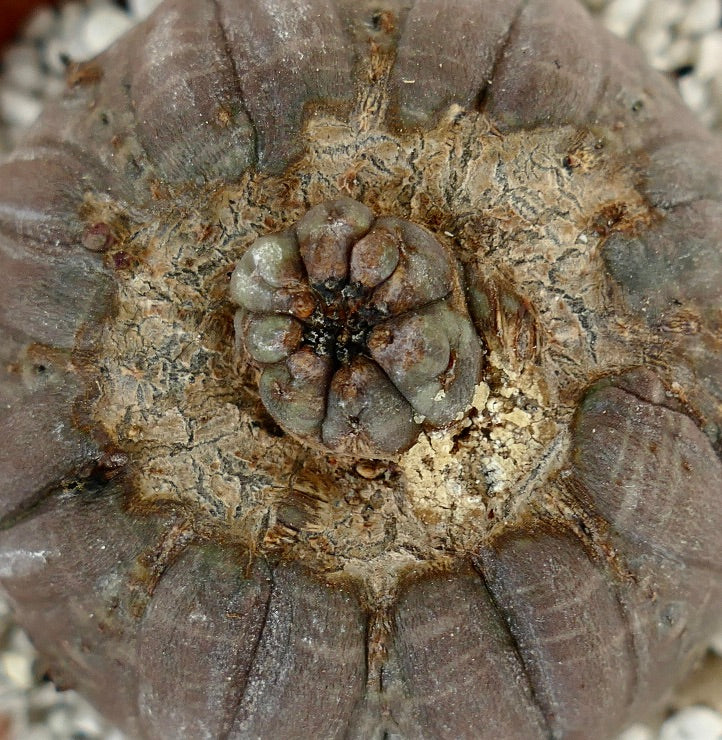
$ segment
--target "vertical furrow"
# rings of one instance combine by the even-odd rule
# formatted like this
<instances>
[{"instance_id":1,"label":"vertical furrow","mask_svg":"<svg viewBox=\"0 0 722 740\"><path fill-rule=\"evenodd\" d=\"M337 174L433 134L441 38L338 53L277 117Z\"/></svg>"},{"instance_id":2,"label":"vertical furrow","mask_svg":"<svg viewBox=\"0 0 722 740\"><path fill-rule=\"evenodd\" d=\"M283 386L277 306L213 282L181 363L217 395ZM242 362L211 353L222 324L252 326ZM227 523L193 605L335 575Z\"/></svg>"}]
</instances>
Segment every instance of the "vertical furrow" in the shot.
<instances>
[{"instance_id":1,"label":"vertical furrow","mask_svg":"<svg viewBox=\"0 0 722 740\"><path fill-rule=\"evenodd\" d=\"M257 165L260 170L276 173L282 171L302 153L304 147L300 135L305 116L317 105L336 107L347 106L353 98L354 90L349 51L345 42L335 3L330 0L321 0L312 6L300 0L289 2L250 0L242 4L231 0L217 0L218 18L224 31L225 41L243 93L248 116L253 123L257 138Z\"/></svg>"},{"instance_id":2,"label":"vertical furrow","mask_svg":"<svg viewBox=\"0 0 722 740\"><path fill-rule=\"evenodd\" d=\"M140 681L139 685L138 708L145 736L149 738L167 738L170 727L177 736L214 739L227 737L237 707L243 696L248 677L265 627L272 587L267 571L258 561L247 576L233 555L211 546L200 547L192 546L166 571L156 588L142 621L138 645Z\"/></svg>"},{"instance_id":3,"label":"vertical furrow","mask_svg":"<svg viewBox=\"0 0 722 740\"><path fill-rule=\"evenodd\" d=\"M355 597L339 589L321 583L296 566L279 565L275 569L268 613L243 694L229 734L231 738L278 736L283 737L317 737L340 738L345 734L353 713L365 690L364 640L366 619Z\"/></svg>"},{"instance_id":4,"label":"vertical furrow","mask_svg":"<svg viewBox=\"0 0 722 740\"><path fill-rule=\"evenodd\" d=\"M541 707L553 737L584 738L590 726L597 728L600 737L619 731L625 720L624 710L630 707L635 683L635 670L630 665L627 625L618 604L614 577L604 567L590 559L582 543L572 533L541 523L531 530L510 530L479 552L478 566L501 614L513 636L537 703Z\"/></svg>"},{"instance_id":5,"label":"vertical furrow","mask_svg":"<svg viewBox=\"0 0 722 740\"><path fill-rule=\"evenodd\" d=\"M213 0L215 12L216 21L220 30L223 48L230 65L235 84L236 104L242 112L253 130L253 156L251 162L251 166L256 166L259 160L259 133L255 124L250 115L244 99L244 93L241 78L241 71L238 66L236 58L232 51L229 38L228 30L224 25L224 23L221 6L219 0Z\"/></svg>"},{"instance_id":6,"label":"vertical furrow","mask_svg":"<svg viewBox=\"0 0 722 740\"><path fill-rule=\"evenodd\" d=\"M479 577L471 568L466 567L457 572L427 577L402 589L392 615L392 637L389 650L390 662L394 667L394 683L386 689L388 705L404 738L437 738L442 737L491 739L501 737L545 738L550 734L543 715L537 705L512 636Z\"/></svg>"},{"instance_id":7,"label":"vertical furrow","mask_svg":"<svg viewBox=\"0 0 722 740\"><path fill-rule=\"evenodd\" d=\"M490 589L483 571L483 566L480 560L474 558L473 562L476 572L487 595L496 612L498 623L503 627L513 651L515 657L521 669L521 673L532 704L538 712L543 721L543 731L548 738L552 738L556 735L553 730L552 719L548 712L544 702L540 700L533 678L533 674L527 663L528 658L518 642L515 632L511 627L503 609L497 601L494 594Z\"/></svg>"}]
</instances>

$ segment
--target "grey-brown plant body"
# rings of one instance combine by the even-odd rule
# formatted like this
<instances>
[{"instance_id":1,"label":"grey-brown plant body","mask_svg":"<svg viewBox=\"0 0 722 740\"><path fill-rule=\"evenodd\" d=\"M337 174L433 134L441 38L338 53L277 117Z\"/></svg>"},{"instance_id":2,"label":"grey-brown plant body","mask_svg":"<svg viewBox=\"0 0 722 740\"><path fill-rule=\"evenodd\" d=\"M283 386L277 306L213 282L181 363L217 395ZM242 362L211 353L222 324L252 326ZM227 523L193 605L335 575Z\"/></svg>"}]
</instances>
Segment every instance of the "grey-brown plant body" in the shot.
<instances>
[{"instance_id":1,"label":"grey-brown plant body","mask_svg":"<svg viewBox=\"0 0 722 740\"><path fill-rule=\"evenodd\" d=\"M687 113L669 83L643 66L637 54L599 29L573 0L493 1L173 0L81 71L0 170L0 585L61 686L75 686L132 737L605 738L656 709L722 625L721 328L722 145Z\"/></svg>"},{"instance_id":2,"label":"grey-brown plant body","mask_svg":"<svg viewBox=\"0 0 722 740\"><path fill-rule=\"evenodd\" d=\"M260 237L245 253L231 276L229 297L240 306L235 319L236 335L250 357L262 367L258 386L264 406L280 426L306 443L340 454L360 458L392 458L412 446L428 420L427 429L436 429L454 422L470 405L480 376L481 346L464 306L464 298L453 260L426 230L397 218L374 219L370 209L344 196L313 207L292 230Z\"/></svg>"}]
</instances>

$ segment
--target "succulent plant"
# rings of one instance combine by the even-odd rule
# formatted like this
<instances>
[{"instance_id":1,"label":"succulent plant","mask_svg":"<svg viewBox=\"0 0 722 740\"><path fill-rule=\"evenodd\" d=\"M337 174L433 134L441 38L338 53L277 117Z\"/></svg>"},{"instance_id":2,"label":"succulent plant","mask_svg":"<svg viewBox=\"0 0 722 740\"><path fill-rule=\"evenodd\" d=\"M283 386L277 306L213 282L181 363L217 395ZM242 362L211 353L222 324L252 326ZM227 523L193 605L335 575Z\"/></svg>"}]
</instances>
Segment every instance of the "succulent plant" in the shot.
<instances>
[{"instance_id":1,"label":"succulent plant","mask_svg":"<svg viewBox=\"0 0 722 740\"><path fill-rule=\"evenodd\" d=\"M259 378L259 392L267 410L284 429L301 440L341 454L374 458L392 456L409 449L416 441L425 420L433 429L449 425L469 407L480 376L481 345L464 306L464 297L452 258L426 230L397 218L374 219L369 208L345 196L313 207L291 231L259 238L244 254L231 278L230 297L240 305L235 325L250 358L265 366Z\"/></svg>"},{"instance_id":2,"label":"succulent plant","mask_svg":"<svg viewBox=\"0 0 722 740\"><path fill-rule=\"evenodd\" d=\"M670 84L642 64L637 54L599 29L573 0L419 0L415 2L328 0L166 0L156 13L98 59L74 69L67 87L0 170L0 585L61 686L75 686L133 737L356 737L361 738L608 737L657 708L722 624L721 306L722 146L684 108Z\"/></svg>"}]
</instances>

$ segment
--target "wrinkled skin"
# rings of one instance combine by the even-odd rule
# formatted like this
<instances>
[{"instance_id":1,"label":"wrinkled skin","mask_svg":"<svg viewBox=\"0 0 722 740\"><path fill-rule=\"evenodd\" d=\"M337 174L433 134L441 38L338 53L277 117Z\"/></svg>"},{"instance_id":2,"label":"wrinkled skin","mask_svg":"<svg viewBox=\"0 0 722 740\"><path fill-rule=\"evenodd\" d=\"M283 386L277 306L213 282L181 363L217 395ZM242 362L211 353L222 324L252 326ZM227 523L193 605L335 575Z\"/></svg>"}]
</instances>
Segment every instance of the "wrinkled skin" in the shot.
<instances>
[{"instance_id":1,"label":"wrinkled skin","mask_svg":"<svg viewBox=\"0 0 722 740\"><path fill-rule=\"evenodd\" d=\"M657 707L722 623L721 337L722 145L695 122L668 83L642 65L637 54L602 32L572 0L349 2L342 0L172 0L73 80L0 171L0 584L60 686L76 688L133 737L581 738L610 736ZM525 461L524 484L498 495L478 482L479 512L462 521L463 545L413 550L401 513L384 552L368 549L339 560L310 548L302 504L257 502L263 491L313 465L320 483L291 491L307 508L323 492L330 511L355 506L348 492L363 477L402 513L415 492L403 460L382 472L332 461L273 428L257 402L253 364L244 356L218 362L214 389L234 385L225 414L250 422L236 431L245 471L226 480L250 519L256 505L293 526L287 539L259 536L268 519L232 525L218 501L151 494L163 472L146 464L158 448L175 460L197 441L170 426L131 436L112 388L166 372L156 365L110 378L109 347L114 344L134 274L165 273L155 257L195 215L233 213L243 244L219 237L214 279L192 295L209 295L219 321L201 326L233 347L232 308L225 292L234 264L258 235L283 229L335 190L358 151L348 145L335 180L305 190L296 168L309 157L308 121L326 115L364 132L391 132L403 142L440 140L460 121L484 127L481 150L565 131L599 140L611 153L607 171L630 189L624 209L598 211L585 243L572 234L541 242L549 207L527 216L524 228L472 219L493 194L490 186L463 215L452 206L485 173L473 171L424 209L417 192L405 201L382 176L346 178L351 195L389 216L415 221L441 238L448 230L466 285L466 299L488 361L487 387L501 399L506 381L535 376L542 408L555 430ZM537 184L507 192L509 223L549 184L583 189L588 149L567 146L544 175L533 170L537 149L522 157ZM223 212L217 203L249 182L278 184L291 212L286 217L252 199ZM181 352L171 352L177 418L198 401ZM561 255L591 243L588 266L576 278L547 264L552 243ZM579 339L569 345L554 307L577 302ZM449 431L452 456L480 457L458 427ZM495 423L479 402L466 430L486 424L492 438ZM531 271L544 268L553 277L545 295ZM199 254L217 237L198 232ZM205 353L230 358L208 340ZM226 438L208 433L213 450Z\"/></svg>"}]
</instances>

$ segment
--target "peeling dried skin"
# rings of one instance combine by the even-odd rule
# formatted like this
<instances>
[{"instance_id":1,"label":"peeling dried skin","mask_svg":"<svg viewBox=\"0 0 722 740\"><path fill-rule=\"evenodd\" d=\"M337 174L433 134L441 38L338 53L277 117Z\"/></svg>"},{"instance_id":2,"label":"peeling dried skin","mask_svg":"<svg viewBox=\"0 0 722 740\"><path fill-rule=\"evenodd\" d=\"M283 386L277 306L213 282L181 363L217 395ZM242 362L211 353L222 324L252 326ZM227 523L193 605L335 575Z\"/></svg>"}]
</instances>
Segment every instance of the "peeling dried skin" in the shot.
<instances>
[{"instance_id":1,"label":"peeling dried skin","mask_svg":"<svg viewBox=\"0 0 722 740\"><path fill-rule=\"evenodd\" d=\"M423 219L422 203L441 200L450 189L445 177L464 178L471 184L457 187L448 211L461 211L467 201L475 204L474 222L452 224L440 231L465 264L467 275L504 270L536 311L547 348L538 361L521 368L515 345L488 355L491 395L484 406L465 416L437 439L448 438L449 466L441 469L442 487L438 486L439 452L427 457L408 451L417 464L409 482L405 460L391 467L383 481L369 481L353 476L353 462L330 461L324 452L304 448L259 420L250 367L237 373L225 302L213 310L214 292L193 290L196 302L190 321L183 319L187 266L192 259L195 274L217 275L242 256L258 234L252 224L274 222L273 229L290 228L299 212L288 204L327 199L341 173L338 154L359 139L350 126L317 116L308 140L320 142L282 178L250 173L239 187L215 193L204 219L218 219L230 237L222 258L214 242L200 255L192 235L200 228L191 218L179 223L174 241L153 240L154 223L137 232L139 242L155 241L151 266L140 265L120 286L118 319L106 328L103 376L108 378L98 409L108 434L133 446L139 500L173 502L194 508L200 497L203 524L249 545L262 539L270 549L291 547L298 557L333 572L345 570L344 555L372 545L380 553L397 550L406 568L428 560L446 562L450 551L470 549L481 535L532 503L520 491L542 457L552 453L556 466L562 463L564 431L587 379L606 370L609 356L624 366L638 363L649 335L643 323L629 324L626 337L606 319L608 290L599 253L600 238L590 233L586 245L576 240L613 193L625 193L631 220L649 217L627 169L610 178L612 152L603 151L599 167L578 184L569 175L550 188L547 169L560 166L558 153L575 134L569 129L508 135L503 142L481 138L489 129L483 117L448 118L423 136L423 153L413 162L382 158L397 137L375 132L359 145L367 157L379 158L378 170L357 176L359 190L382 194L378 211L394 208L388 182L417 182L409 190L411 219ZM288 390L300 415L288 431L298 435L319 434L326 402L301 369L288 371L284 362L282 377L268 368L261 372L261 397L280 411L271 397L275 383ZM310 532L286 532L275 515L291 475L302 480L307 470L322 480L322 502L309 523ZM504 252L491 251L475 223L500 221L510 207L502 193L523 178L523 197L533 192L537 223L518 215L504 224ZM338 489L366 500L380 488L387 503L380 512L357 519L352 507L334 507ZM265 205L282 184L289 195L278 213ZM136 368L140 358L150 368L175 367L175 373L159 376ZM194 432L215 418L213 444ZM527 261L528 242L533 237L545 260ZM252 191L261 207L244 206L242 223L233 203L250 201ZM461 173L452 165L463 147L469 165ZM560 275L574 285L580 297L564 296ZM528 145L536 152L537 176L529 175ZM185 371L193 396L178 386L179 372ZM419 135L402 144L410 150L421 150ZM387 520L395 522L394 542L388 542ZM263 519L271 525L265 534L255 528ZM508 341L494 332L492 347ZM380 517L379 528L361 521ZM474 140L484 140L484 149L471 147ZM185 348L187 360L172 362ZM456 494L443 503L444 489ZM396 504L399 496L409 501L409 507ZM210 329L197 332L197 320ZM332 130L341 140L329 141ZM453 443L462 433L463 445Z\"/></svg>"},{"instance_id":2,"label":"peeling dried skin","mask_svg":"<svg viewBox=\"0 0 722 740\"><path fill-rule=\"evenodd\" d=\"M601 32L572 0L383 2L172 0L109 52L49 110L0 173L0 584L62 684L76 686L133 736L446 737L609 737L656 707L720 625L722 358L718 288L722 147L685 112L670 85L639 64L636 54ZM346 435L344 416L325 424L327 394L305 380L330 374L299 350L298 325L314 311L299 263L278 274L252 252L257 239L287 232L316 206L349 197L390 230L331 260L322 274L382 286L405 265L393 230L421 226L459 265L438 284L423 282L419 295L459 283L444 311L398 332L425 345L429 367L411 367L401 380L426 403L450 391L421 385L462 342L479 341L481 378L439 430L427 428L421 402L400 430L365 410L391 402L373 375L358 366L338 391L346 404L360 377L355 455L366 435L395 437L413 428L413 444L393 460L371 462L322 450L322 435ZM281 430L263 404L283 393L305 413L292 416L318 436L314 447ZM262 310L286 312L284 325L235 314L234 265L247 265L245 286ZM477 336L453 329L466 304ZM389 284L388 303L409 301L408 287ZM444 323L449 348L431 329Z\"/></svg>"}]
</instances>

